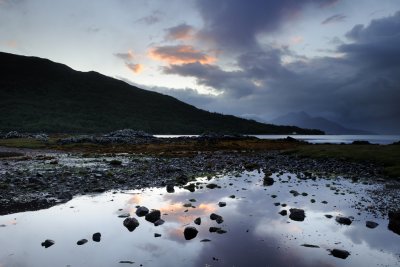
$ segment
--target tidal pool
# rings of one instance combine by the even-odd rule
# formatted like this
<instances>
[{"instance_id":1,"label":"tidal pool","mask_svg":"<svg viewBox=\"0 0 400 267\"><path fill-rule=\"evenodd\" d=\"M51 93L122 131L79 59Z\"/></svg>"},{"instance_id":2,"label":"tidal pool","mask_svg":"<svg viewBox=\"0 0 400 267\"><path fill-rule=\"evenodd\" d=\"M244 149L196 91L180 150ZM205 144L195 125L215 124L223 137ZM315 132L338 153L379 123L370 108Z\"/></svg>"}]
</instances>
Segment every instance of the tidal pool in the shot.
<instances>
[{"instance_id":1,"label":"tidal pool","mask_svg":"<svg viewBox=\"0 0 400 267\"><path fill-rule=\"evenodd\" d=\"M215 177L209 179L202 177L195 181L197 188L195 192L175 187L175 193L167 193L165 188L154 188L130 191L110 191L102 194L77 196L68 202L45 210L12 214L0 217L0 267L93 266L292 266L400 266L400 236L387 229L388 220L364 210L373 202L365 191L375 186L351 181L343 178L327 179L320 178L303 180L290 173L272 174L275 182L272 186L263 186L264 173L255 171ZM136 205L161 210L161 218L166 222L162 225L156 226L135 214ZM123 225L124 218L118 216L127 213L138 219L140 225L131 233ZM289 208L305 209L305 221L290 220ZM331 249L344 249L351 253L346 259L336 258L329 254ZM186 240L183 233L187 226L193 226L199 231L194 239ZM341 225L334 220L338 216L353 216L351 225ZM221 225L209 218L212 212L224 217ZM40 246L47 239L55 240L55 244L47 248ZM220 234L208 231L210 227L218 227L227 232ZM366 228L366 221L373 221L379 224L375 229ZM92 235L97 232L101 232L101 242L93 242ZM87 244L77 245L77 240L88 239ZM195 225L194 219L201 217L201 225ZM211 183L220 187L211 189L205 186ZM278 213L284 209L288 211L288 215L283 216ZM218 202L225 202L227 206L219 207ZM304 247L304 243L319 247ZM333 215L330 219L324 215Z\"/></svg>"}]
</instances>

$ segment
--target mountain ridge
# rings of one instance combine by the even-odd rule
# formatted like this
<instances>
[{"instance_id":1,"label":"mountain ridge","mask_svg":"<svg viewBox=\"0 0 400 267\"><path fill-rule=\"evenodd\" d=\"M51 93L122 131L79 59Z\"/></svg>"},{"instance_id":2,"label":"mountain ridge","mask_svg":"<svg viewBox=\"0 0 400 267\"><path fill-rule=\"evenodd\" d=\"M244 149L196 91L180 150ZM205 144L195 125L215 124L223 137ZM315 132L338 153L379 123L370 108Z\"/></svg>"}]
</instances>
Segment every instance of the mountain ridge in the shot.
<instances>
[{"instance_id":1,"label":"mountain ridge","mask_svg":"<svg viewBox=\"0 0 400 267\"><path fill-rule=\"evenodd\" d=\"M0 131L7 131L13 130L22 131L71 132L87 133L106 132L119 129L130 128L156 134L196 134L207 132L251 134L287 134L293 132L308 134L324 134L318 130L311 130L288 126L277 126L239 118L229 115L223 115L202 110L169 96L146 90L130 85L125 82L109 77L93 71L87 72L77 71L63 64L53 62L47 59L23 56L0 52L0 73L4 76L0 80Z\"/></svg>"}]
</instances>

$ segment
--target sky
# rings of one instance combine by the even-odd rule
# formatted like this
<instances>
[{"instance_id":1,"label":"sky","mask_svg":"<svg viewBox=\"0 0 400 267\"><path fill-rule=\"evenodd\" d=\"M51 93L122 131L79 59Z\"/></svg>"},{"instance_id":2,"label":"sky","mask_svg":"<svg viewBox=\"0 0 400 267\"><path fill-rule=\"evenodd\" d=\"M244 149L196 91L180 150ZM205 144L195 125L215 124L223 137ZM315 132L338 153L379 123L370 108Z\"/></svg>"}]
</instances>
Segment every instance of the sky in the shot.
<instances>
[{"instance_id":1,"label":"sky","mask_svg":"<svg viewBox=\"0 0 400 267\"><path fill-rule=\"evenodd\" d=\"M304 111L313 116L320 116L338 122L347 127L362 129L385 134L400 134L400 0L279 0L95 0L0 0L0 51L22 55L42 57L65 64L79 71L94 71L128 82L141 88L167 94L205 110L255 119L267 122L286 113Z\"/></svg>"}]
</instances>

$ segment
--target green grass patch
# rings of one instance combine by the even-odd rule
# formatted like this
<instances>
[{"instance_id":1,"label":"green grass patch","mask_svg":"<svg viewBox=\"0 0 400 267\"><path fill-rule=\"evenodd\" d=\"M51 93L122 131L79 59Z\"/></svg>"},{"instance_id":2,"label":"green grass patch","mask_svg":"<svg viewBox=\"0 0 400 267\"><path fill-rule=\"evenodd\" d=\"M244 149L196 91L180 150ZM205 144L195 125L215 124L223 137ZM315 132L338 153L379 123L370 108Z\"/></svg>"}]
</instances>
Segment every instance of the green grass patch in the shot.
<instances>
[{"instance_id":1,"label":"green grass patch","mask_svg":"<svg viewBox=\"0 0 400 267\"><path fill-rule=\"evenodd\" d=\"M317 158L332 158L355 161L358 162L370 162L382 165L384 168L385 175L392 178L400 178L400 145L327 145L323 145L309 145L301 146L295 149L285 151L285 153L293 153L301 156Z\"/></svg>"},{"instance_id":2,"label":"green grass patch","mask_svg":"<svg viewBox=\"0 0 400 267\"><path fill-rule=\"evenodd\" d=\"M33 149L46 148L47 146L46 144L38 140L31 138L18 138L14 139L0 139L0 146L10 147L21 148L29 148Z\"/></svg>"}]
</instances>

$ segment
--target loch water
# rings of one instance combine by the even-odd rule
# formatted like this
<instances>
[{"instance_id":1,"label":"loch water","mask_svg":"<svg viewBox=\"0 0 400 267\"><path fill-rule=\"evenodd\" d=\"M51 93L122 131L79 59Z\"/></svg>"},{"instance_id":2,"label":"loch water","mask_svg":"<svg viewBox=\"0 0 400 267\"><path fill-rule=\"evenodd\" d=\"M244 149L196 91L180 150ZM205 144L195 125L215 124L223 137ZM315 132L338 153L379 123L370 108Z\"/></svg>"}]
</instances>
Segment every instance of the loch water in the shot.
<instances>
[{"instance_id":1,"label":"loch water","mask_svg":"<svg viewBox=\"0 0 400 267\"><path fill-rule=\"evenodd\" d=\"M374 201L368 196L369 191L381 185L356 182L340 177L331 178L303 179L291 173L275 173L271 176L275 181L270 187L263 184L264 175L262 171L234 173L212 177L199 177L194 183L197 189L193 192L175 186L175 193L167 193L166 188L150 188L141 190L109 191L101 194L76 196L70 201L47 209L0 216L0 267L107 266L288 266L400 266L400 236L387 229L388 220L365 210ZM135 214L137 205L160 210L164 224L156 226ZM123 226L124 218L118 217L127 213L141 224L132 232ZM306 217L303 221L294 221L288 217L290 208L304 209ZM189 241L183 235L185 227L195 227L198 231L197 236ZM345 259L337 258L329 254L332 249L343 249L351 254ZM352 225L341 225L335 221L335 216L352 216ZM213 213L223 216L223 222L219 224L209 217ZM374 230L365 227L366 221L373 221L379 224ZM47 248L40 246L47 239L55 240L55 244ZM93 242L92 235L97 232L101 232L101 242ZM208 231L211 226L221 228L220 233ZM77 245L77 240L88 239L85 245ZM194 219L201 217L201 225L194 224ZM288 210L286 217L279 214L281 210ZM218 185L213 189L207 188L207 184ZM226 206L220 207L219 202L225 202ZM308 248L305 244L317 246ZM334 216L329 219L325 215Z\"/></svg>"}]
</instances>

